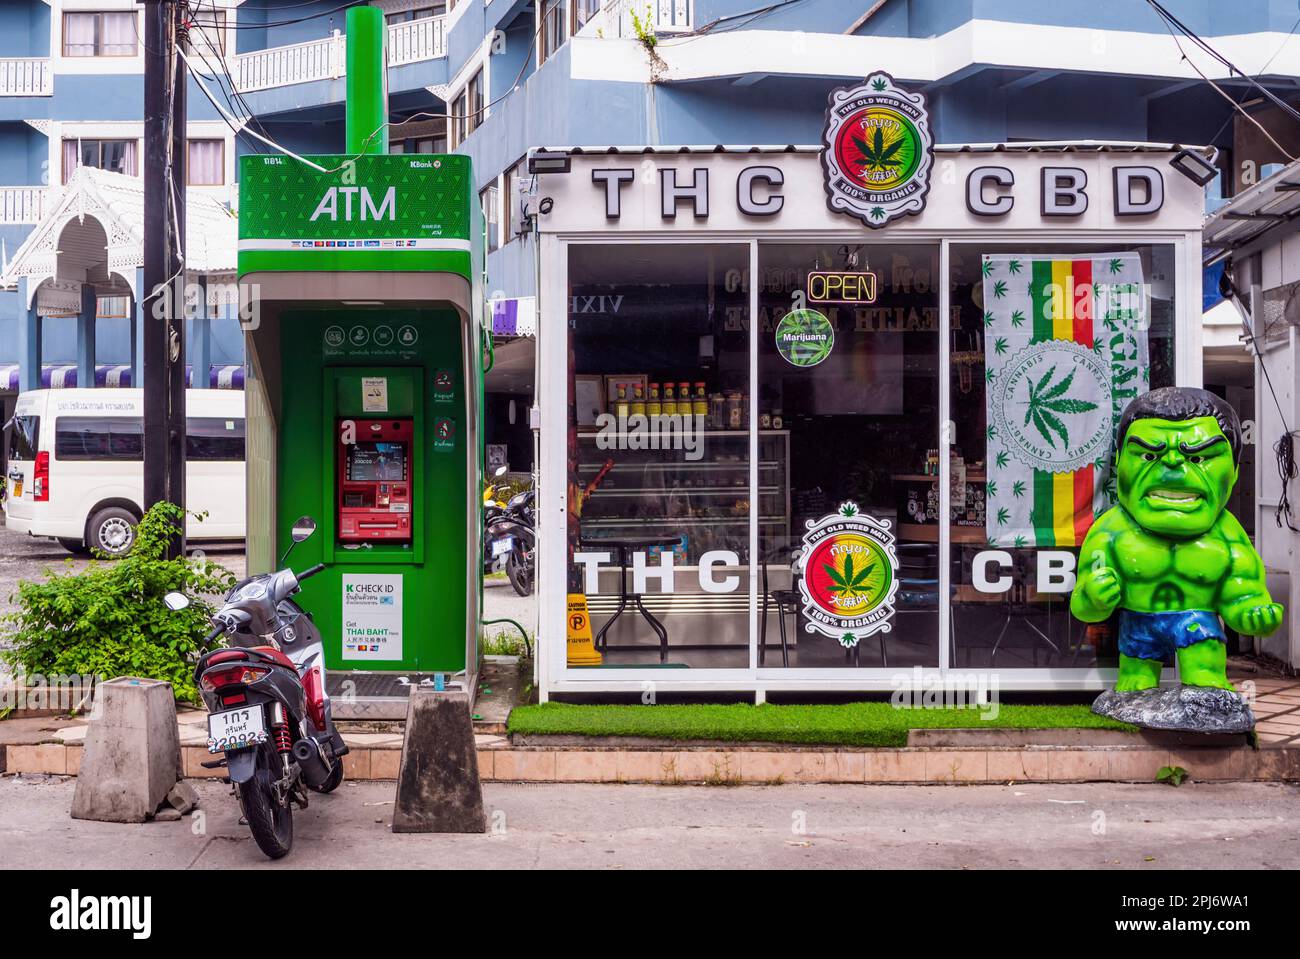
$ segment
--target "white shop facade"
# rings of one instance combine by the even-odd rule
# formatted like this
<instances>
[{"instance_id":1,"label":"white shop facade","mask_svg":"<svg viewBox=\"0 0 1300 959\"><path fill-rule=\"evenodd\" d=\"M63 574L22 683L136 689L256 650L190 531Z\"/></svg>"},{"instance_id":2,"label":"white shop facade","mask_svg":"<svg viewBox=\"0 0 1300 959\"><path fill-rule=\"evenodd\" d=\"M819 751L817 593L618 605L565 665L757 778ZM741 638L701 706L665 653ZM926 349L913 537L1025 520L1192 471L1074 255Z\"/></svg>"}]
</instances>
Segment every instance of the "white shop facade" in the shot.
<instances>
[{"instance_id":1,"label":"white shop facade","mask_svg":"<svg viewBox=\"0 0 1300 959\"><path fill-rule=\"evenodd\" d=\"M1083 533L1114 493L1109 466L1118 414L1136 393L1166 385L1200 385L1201 187L1172 166L1177 146L1070 144L943 148L901 161L918 190L890 192L891 209L829 188L846 156L832 147L621 148L548 151L567 158L568 170L536 176L540 242L537 390L539 417L538 681L543 699L581 693L746 692L888 691L942 681L1020 690L1098 690L1113 679L1117 656L1113 633L1072 620L1067 607ZM889 150L866 135L867 168Z\"/></svg>"}]
</instances>

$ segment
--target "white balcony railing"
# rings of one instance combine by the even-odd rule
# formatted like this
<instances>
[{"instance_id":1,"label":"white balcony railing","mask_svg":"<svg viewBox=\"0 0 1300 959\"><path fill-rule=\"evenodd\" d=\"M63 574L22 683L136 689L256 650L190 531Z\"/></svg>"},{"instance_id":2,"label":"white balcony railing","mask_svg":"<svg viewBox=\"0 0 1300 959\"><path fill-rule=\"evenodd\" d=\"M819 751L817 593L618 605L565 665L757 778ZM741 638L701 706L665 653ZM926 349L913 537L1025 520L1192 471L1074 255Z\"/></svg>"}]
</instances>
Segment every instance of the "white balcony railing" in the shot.
<instances>
[{"instance_id":1,"label":"white balcony railing","mask_svg":"<svg viewBox=\"0 0 1300 959\"><path fill-rule=\"evenodd\" d=\"M655 34L667 34L691 30L693 22L693 0L605 0L600 11L585 24L580 34L619 39L635 39L637 35L635 19L639 19L643 29Z\"/></svg>"},{"instance_id":2,"label":"white balcony railing","mask_svg":"<svg viewBox=\"0 0 1300 959\"><path fill-rule=\"evenodd\" d=\"M346 37L336 31L333 36L320 40L261 50L234 56L231 67L237 89L242 93L314 81L340 78L346 73ZM446 55L445 32L445 16L438 16L389 25L387 40L387 59L390 67L439 58Z\"/></svg>"},{"instance_id":3,"label":"white balcony railing","mask_svg":"<svg viewBox=\"0 0 1300 959\"><path fill-rule=\"evenodd\" d=\"M19 187L0 187L0 225L19 225L36 224L41 220L44 211L47 188L38 186L21 186Z\"/></svg>"},{"instance_id":4,"label":"white balcony railing","mask_svg":"<svg viewBox=\"0 0 1300 959\"><path fill-rule=\"evenodd\" d=\"M1 58L0 63L0 96L50 96L53 92L53 80L50 60L46 58Z\"/></svg>"}]
</instances>

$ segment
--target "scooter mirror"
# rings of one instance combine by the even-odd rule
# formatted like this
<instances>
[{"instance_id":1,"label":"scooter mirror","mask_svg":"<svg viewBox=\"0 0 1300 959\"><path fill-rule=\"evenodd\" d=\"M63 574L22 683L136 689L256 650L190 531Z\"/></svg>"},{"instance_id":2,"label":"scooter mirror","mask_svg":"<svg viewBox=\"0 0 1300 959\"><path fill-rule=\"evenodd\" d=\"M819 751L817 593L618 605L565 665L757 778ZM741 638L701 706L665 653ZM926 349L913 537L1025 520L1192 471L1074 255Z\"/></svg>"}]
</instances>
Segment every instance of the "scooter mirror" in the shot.
<instances>
[{"instance_id":1,"label":"scooter mirror","mask_svg":"<svg viewBox=\"0 0 1300 959\"><path fill-rule=\"evenodd\" d=\"M312 517L305 515L296 520L292 528L291 536L293 543L300 543L311 537L314 533L316 529L316 523Z\"/></svg>"},{"instance_id":2,"label":"scooter mirror","mask_svg":"<svg viewBox=\"0 0 1300 959\"><path fill-rule=\"evenodd\" d=\"M174 611L179 611L187 608L190 604L190 600L185 594L178 592L169 592L164 597L164 601L168 608Z\"/></svg>"}]
</instances>

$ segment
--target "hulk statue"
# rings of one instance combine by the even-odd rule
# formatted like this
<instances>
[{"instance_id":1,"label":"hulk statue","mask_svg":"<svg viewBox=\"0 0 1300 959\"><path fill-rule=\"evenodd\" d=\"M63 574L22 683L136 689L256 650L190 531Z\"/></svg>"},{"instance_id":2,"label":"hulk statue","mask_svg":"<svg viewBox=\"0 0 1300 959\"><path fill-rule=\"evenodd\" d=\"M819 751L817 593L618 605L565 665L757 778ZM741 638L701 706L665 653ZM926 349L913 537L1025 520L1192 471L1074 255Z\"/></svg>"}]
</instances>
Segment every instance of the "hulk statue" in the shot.
<instances>
[{"instance_id":1,"label":"hulk statue","mask_svg":"<svg viewBox=\"0 0 1300 959\"><path fill-rule=\"evenodd\" d=\"M1095 711L1133 722L1165 728L1211 728L1202 715L1171 719L1167 714L1145 722L1133 709L1135 694L1158 687L1164 659L1176 653L1182 685L1201 689L1157 704L1158 692L1146 695L1143 710L1174 711L1196 699L1220 713L1237 711L1225 731L1245 731L1254 721L1227 679L1225 636L1220 622L1245 635L1269 635L1282 623L1283 607L1272 601L1265 584L1263 564L1242 526L1224 507L1237 478L1242 429L1234 409L1218 397L1201 389L1174 387L1147 392L1130 403L1119 421L1116 456L1118 504L1097 519L1083 541L1079 562L1080 574L1071 599L1071 613L1084 622L1106 621L1119 608L1119 673L1114 693L1103 693L1094 706Z\"/></svg>"}]
</instances>

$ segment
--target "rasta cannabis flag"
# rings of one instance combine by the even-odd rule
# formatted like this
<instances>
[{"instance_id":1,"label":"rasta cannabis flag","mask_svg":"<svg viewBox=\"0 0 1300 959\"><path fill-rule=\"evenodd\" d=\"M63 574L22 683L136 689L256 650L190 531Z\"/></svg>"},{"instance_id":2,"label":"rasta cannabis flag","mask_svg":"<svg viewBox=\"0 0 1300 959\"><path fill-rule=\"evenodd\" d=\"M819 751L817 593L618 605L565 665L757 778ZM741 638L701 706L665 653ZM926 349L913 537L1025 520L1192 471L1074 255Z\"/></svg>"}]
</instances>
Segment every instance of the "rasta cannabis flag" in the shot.
<instances>
[{"instance_id":1,"label":"rasta cannabis flag","mask_svg":"<svg viewBox=\"0 0 1300 959\"><path fill-rule=\"evenodd\" d=\"M1115 429L1125 405L1149 387L1146 299L1140 256L1134 252L1067 259L1009 255L984 255L982 263L987 412L987 531L989 544L1005 547L1079 546L1095 517L1113 502L1114 486L1111 468Z\"/></svg>"}]
</instances>

